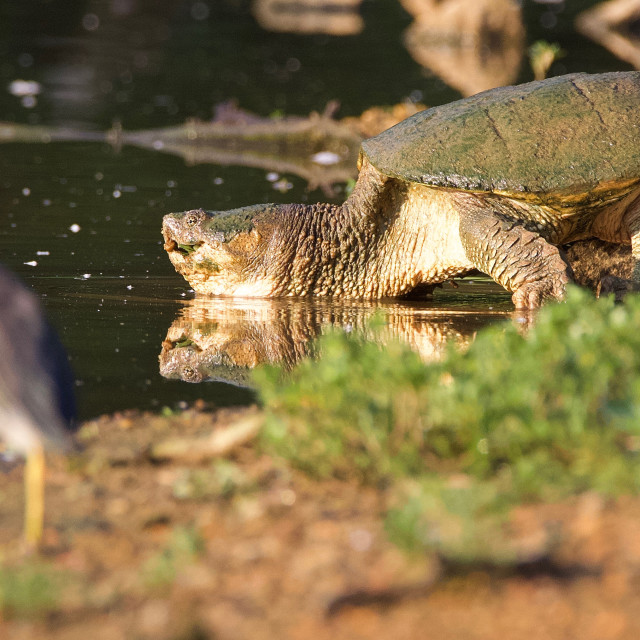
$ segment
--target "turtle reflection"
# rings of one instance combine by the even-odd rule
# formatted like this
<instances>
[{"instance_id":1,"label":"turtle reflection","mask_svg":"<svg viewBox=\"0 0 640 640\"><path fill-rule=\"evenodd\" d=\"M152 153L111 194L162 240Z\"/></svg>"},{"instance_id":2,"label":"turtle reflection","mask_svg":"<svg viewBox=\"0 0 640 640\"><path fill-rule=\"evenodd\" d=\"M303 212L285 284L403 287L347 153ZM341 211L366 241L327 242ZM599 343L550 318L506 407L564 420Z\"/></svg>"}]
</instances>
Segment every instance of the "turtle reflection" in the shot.
<instances>
[{"instance_id":1,"label":"turtle reflection","mask_svg":"<svg viewBox=\"0 0 640 640\"><path fill-rule=\"evenodd\" d=\"M480 328L509 315L507 311L466 311L437 308L424 303L392 302L310 300L278 299L198 298L187 303L168 330L159 358L161 376L190 382L219 381L242 386L251 386L251 370L262 363L281 364L289 369L307 355L314 356L315 340L328 326L359 332L368 339L383 342L393 339L403 339L427 361L439 358L449 340L466 345ZM379 330L371 329L370 322L376 312L382 313L384 327ZM505 310L510 305L505 297Z\"/></svg>"}]
</instances>

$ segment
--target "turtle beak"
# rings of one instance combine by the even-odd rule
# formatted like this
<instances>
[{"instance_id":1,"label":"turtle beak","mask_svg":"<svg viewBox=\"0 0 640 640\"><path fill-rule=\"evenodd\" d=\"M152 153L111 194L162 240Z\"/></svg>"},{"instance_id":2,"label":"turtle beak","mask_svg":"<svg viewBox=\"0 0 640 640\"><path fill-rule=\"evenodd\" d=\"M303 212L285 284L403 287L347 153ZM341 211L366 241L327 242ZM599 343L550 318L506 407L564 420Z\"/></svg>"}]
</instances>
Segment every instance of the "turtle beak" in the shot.
<instances>
[{"instance_id":1,"label":"turtle beak","mask_svg":"<svg viewBox=\"0 0 640 640\"><path fill-rule=\"evenodd\" d=\"M202 245L202 241L198 240L193 236L189 237L191 234L185 233L184 223L182 221L184 214L168 214L163 217L162 232L165 241L164 248L168 253L177 252L184 256L187 256L196 251L198 247Z\"/></svg>"},{"instance_id":2,"label":"turtle beak","mask_svg":"<svg viewBox=\"0 0 640 640\"><path fill-rule=\"evenodd\" d=\"M168 253L176 251L180 253L181 255L186 256L196 251L198 247L202 245L201 241L193 244L181 243L176 242L176 240L165 234L165 239L164 248Z\"/></svg>"}]
</instances>

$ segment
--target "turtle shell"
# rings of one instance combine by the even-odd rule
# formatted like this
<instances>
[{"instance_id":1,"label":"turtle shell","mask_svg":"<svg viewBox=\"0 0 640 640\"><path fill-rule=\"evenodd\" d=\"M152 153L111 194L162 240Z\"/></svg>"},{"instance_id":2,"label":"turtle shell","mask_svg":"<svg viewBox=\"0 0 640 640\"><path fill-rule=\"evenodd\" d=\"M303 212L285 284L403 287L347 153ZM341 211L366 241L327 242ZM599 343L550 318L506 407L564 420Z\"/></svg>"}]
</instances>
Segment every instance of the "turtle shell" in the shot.
<instances>
[{"instance_id":1,"label":"turtle shell","mask_svg":"<svg viewBox=\"0 0 640 640\"><path fill-rule=\"evenodd\" d=\"M451 103L422 111L362 144L362 152L377 169L392 177L439 187L479 192L493 192L520 199L577 203L585 200L628 191L640 180L640 72L593 74L572 74L515 86L497 88Z\"/></svg>"}]
</instances>

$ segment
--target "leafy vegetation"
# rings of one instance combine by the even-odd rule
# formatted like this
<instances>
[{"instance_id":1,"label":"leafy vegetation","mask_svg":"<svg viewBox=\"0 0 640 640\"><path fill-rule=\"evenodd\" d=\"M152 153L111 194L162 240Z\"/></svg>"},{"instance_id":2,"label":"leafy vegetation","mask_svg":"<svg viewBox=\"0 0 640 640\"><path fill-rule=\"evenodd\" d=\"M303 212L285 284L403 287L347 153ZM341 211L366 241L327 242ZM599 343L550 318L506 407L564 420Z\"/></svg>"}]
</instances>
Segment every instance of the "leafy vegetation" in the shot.
<instances>
[{"instance_id":1,"label":"leafy vegetation","mask_svg":"<svg viewBox=\"0 0 640 640\"><path fill-rule=\"evenodd\" d=\"M45 563L36 559L14 566L4 564L0 565L0 614L9 617L30 618L42 616L58 609L60 589L68 580L68 576Z\"/></svg>"},{"instance_id":2,"label":"leafy vegetation","mask_svg":"<svg viewBox=\"0 0 640 640\"><path fill-rule=\"evenodd\" d=\"M529 47L528 52L530 63L536 80L541 80L545 79L550 68L555 61L565 56L566 54L557 43L550 43L544 40L540 40L535 42Z\"/></svg>"},{"instance_id":3,"label":"leafy vegetation","mask_svg":"<svg viewBox=\"0 0 640 640\"><path fill-rule=\"evenodd\" d=\"M200 534L194 529L190 527L176 527L166 547L160 552L149 559L143 569L143 579L146 586L152 589L161 591L171 586L178 575L181 568L195 562L204 550L204 542Z\"/></svg>"},{"instance_id":4,"label":"leafy vegetation","mask_svg":"<svg viewBox=\"0 0 640 640\"><path fill-rule=\"evenodd\" d=\"M330 333L319 342L320 360L306 360L287 376L272 366L255 373L268 416L263 435L265 446L316 476L356 477L365 482L413 485L409 498L390 513L388 525L396 540L406 546L441 546L441 540L457 540L451 553L467 552L491 537L508 506L527 500L555 500L590 489L609 495L640 490L640 297L631 297L622 305L615 305L612 299L595 300L584 290L570 289L567 303L548 306L538 313L534 326L525 337L514 322L481 331L472 345L464 353L452 346L441 363L425 364L406 346L392 342L386 349L346 333ZM433 534L446 519L445 513L458 519L459 537ZM490 520L493 533L482 532Z\"/></svg>"},{"instance_id":5,"label":"leafy vegetation","mask_svg":"<svg viewBox=\"0 0 640 640\"><path fill-rule=\"evenodd\" d=\"M208 468L184 469L178 474L173 486L173 494L176 499L203 500L210 500L214 498L221 498L228 499L240 492L246 492L253 488L252 484L238 465L227 460L217 460Z\"/></svg>"}]
</instances>

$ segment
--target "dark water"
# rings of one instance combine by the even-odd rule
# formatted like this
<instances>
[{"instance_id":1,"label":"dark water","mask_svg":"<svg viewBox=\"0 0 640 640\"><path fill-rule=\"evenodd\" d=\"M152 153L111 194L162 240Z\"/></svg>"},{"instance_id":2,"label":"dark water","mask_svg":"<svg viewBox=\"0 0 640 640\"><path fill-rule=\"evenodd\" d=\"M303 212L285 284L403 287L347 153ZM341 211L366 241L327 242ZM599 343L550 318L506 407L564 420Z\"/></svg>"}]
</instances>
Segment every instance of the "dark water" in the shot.
<instances>
[{"instance_id":1,"label":"dark water","mask_svg":"<svg viewBox=\"0 0 640 640\"><path fill-rule=\"evenodd\" d=\"M432 106L459 98L461 93L414 60L403 44L403 33L413 20L395 0L365 0L360 9L364 30L355 35L276 33L261 27L252 13L253 3L240 0L191 1L137 0L38 0L18 2L0 1L0 121L71 128L85 132L84 140L73 142L0 144L0 260L20 274L41 296L71 356L77 378L81 417L129 407L151 408L204 397L220 404L251 401L251 392L222 382L194 385L160 376L158 358L171 323L184 316L185 300L193 297L164 254L159 231L163 213L201 206L218 210L258 202L316 201L327 199L320 189L310 190L303 178L286 174L286 193L274 189L274 181L266 169L206 164L191 165L180 157L137 148L90 141L87 132L105 131L117 121L127 130L175 125L193 117L209 119L214 105L233 98L242 107L263 116L276 112L305 115L337 98L341 105L339 116L357 115L370 106L418 99ZM559 43L567 54L552 66L550 72L624 70L630 66L576 33L572 25L575 13L593 3L524 3L525 45L541 38ZM458 324L461 311L471 311L465 334L498 317L491 312L478 321L481 309L510 312L508 296L495 287L471 285L458 291L450 290L423 307L407 306L409 315L418 316L426 309L453 313ZM513 81L533 79L525 56ZM26 95L15 84L16 79L38 83ZM282 312L266 310L259 321L268 324L269 312L280 318ZM343 200L342 185L337 185L334 202Z\"/></svg>"}]
</instances>

